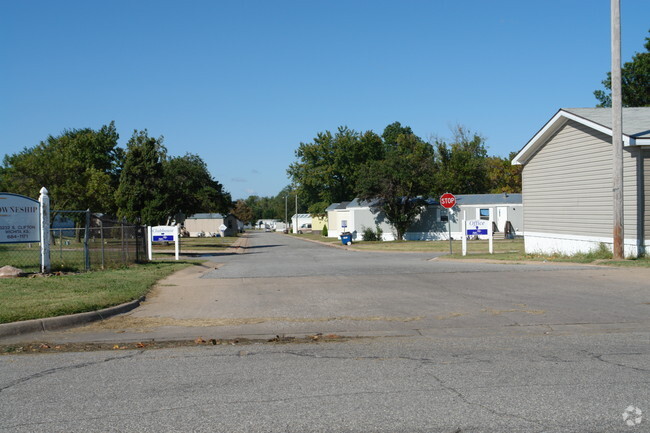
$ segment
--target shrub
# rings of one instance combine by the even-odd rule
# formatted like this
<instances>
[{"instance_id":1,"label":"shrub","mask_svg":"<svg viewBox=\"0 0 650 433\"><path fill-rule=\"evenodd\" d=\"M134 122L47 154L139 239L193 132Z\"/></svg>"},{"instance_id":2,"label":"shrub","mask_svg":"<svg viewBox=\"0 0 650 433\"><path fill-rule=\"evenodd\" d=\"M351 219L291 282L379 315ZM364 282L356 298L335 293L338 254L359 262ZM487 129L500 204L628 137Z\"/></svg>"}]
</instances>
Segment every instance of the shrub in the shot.
<instances>
[{"instance_id":1,"label":"shrub","mask_svg":"<svg viewBox=\"0 0 650 433\"><path fill-rule=\"evenodd\" d=\"M374 232L372 228L363 228L362 236L362 240L365 241L381 241L382 239L382 235L383 233L381 229L377 226L375 231Z\"/></svg>"},{"instance_id":2,"label":"shrub","mask_svg":"<svg viewBox=\"0 0 650 433\"><path fill-rule=\"evenodd\" d=\"M321 234L322 232L322 236L326 237L328 236L328 232L327 225L324 225Z\"/></svg>"}]
</instances>

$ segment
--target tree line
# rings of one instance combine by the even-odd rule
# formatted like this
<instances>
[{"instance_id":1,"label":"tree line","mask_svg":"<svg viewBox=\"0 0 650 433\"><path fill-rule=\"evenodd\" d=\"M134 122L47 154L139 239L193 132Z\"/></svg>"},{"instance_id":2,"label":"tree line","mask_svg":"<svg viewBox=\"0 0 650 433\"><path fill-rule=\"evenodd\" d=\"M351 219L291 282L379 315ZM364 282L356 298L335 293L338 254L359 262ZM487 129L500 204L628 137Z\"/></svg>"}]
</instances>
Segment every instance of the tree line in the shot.
<instances>
[{"instance_id":1,"label":"tree line","mask_svg":"<svg viewBox=\"0 0 650 433\"><path fill-rule=\"evenodd\" d=\"M96 130L90 128L66 130L58 136L49 136L37 145L4 157L3 164L0 168L0 189L31 197L37 197L41 188L45 185L49 192L53 210L89 210L126 219L131 222L149 225L168 224L180 214L190 215L199 212L227 212L232 204L230 195L217 180L212 177L205 162L197 155L188 153L183 156L169 156L163 142L163 137L150 137L147 130L134 131L125 148L118 147L119 138L114 121Z\"/></svg>"},{"instance_id":2,"label":"tree line","mask_svg":"<svg viewBox=\"0 0 650 433\"><path fill-rule=\"evenodd\" d=\"M394 122L386 127L381 136L372 131L358 132L347 127L339 127L335 133L328 131L320 133L309 143L301 143L295 153L296 161L290 165L287 171L300 200L312 214L323 214L326 207L333 203L348 201L356 197L367 200L374 200L394 227L399 239L421 211L424 201L430 197L438 197L446 191L458 194L513 193L521 191L521 167L510 165L510 159L494 156L488 156L484 137L461 126L454 128L453 139L449 142L439 138L426 141L415 135L410 127Z\"/></svg>"}]
</instances>

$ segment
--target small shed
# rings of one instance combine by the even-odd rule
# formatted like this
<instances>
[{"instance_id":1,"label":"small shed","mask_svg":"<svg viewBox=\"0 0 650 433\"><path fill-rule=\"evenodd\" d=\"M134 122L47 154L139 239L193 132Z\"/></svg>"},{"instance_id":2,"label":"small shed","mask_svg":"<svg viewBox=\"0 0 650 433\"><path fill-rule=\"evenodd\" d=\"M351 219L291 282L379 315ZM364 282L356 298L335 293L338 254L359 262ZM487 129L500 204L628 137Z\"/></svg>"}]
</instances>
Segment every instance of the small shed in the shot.
<instances>
[{"instance_id":1,"label":"small shed","mask_svg":"<svg viewBox=\"0 0 650 433\"><path fill-rule=\"evenodd\" d=\"M184 222L184 227L189 233L191 237L207 237L220 235L220 228L222 225L226 226L225 236L235 236L239 230L238 220L234 215L230 214L225 215L218 213L199 213L186 218Z\"/></svg>"}]
</instances>

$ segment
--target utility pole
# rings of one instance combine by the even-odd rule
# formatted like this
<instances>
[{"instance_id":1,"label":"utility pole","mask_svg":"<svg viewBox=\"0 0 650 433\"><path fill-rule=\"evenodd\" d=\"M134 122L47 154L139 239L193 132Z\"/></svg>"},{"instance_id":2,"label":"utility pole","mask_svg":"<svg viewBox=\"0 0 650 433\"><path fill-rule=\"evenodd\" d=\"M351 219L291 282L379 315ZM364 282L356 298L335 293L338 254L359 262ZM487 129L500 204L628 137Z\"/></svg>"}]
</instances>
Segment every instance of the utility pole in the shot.
<instances>
[{"instance_id":1,"label":"utility pole","mask_svg":"<svg viewBox=\"0 0 650 433\"><path fill-rule=\"evenodd\" d=\"M611 65L612 135L613 159L613 170L612 174L613 182L613 258L619 260L624 259L624 216L623 163L622 116L621 56L621 31L620 8L620 0L611 0L611 45L612 61Z\"/></svg>"},{"instance_id":2,"label":"utility pole","mask_svg":"<svg viewBox=\"0 0 650 433\"><path fill-rule=\"evenodd\" d=\"M298 233L298 197L296 193L295 198L295 205L296 223L294 229L294 233Z\"/></svg>"},{"instance_id":3,"label":"utility pole","mask_svg":"<svg viewBox=\"0 0 650 433\"><path fill-rule=\"evenodd\" d=\"M286 194L285 197L285 221L284 219L285 225L285 229L286 229L288 214L288 209L287 200L288 196Z\"/></svg>"}]
</instances>

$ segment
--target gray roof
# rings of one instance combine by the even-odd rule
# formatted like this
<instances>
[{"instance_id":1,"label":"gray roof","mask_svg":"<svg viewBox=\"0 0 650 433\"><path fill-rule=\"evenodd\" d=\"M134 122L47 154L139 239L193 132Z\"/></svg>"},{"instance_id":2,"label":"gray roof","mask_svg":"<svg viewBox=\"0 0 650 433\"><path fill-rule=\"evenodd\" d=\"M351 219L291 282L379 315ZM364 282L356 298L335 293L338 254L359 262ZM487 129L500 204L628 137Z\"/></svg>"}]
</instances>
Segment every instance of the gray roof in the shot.
<instances>
[{"instance_id":1,"label":"gray roof","mask_svg":"<svg viewBox=\"0 0 650 433\"><path fill-rule=\"evenodd\" d=\"M478 205L501 204L522 204L522 193L503 193L501 194L477 194L455 195L458 205ZM356 208L369 207L376 206L380 200L375 200L367 201L356 198L350 202L335 203L329 206L327 210L347 209ZM438 199L430 198L425 199L427 205L439 205Z\"/></svg>"},{"instance_id":2,"label":"gray roof","mask_svg":"<svg viewBox=\"0 0 650 433\"><path fill-rule=\"evenodd\" d=\"M368 207L377 203L378 201L379 200L374 200L368 201L357 198L356 198L350 202L349 203L347 207L348 208L353 208Z\"/></svg>"},{"instance_id":3,"label":"gray roof","mask_svg":"<svg viewBox=\"0 0 650 433\"><path fill-rule=\"evenodd\" d=\"M223 219L224 217L222 214L218 213L199 213L188 217L185 219Z\"/></svg>"},{"instance_id":4,"label":"gray roof","mask_svg":"<svg viewBox=\"0 0 650 433\"><path fill-rule=\"evenodd\" d=\"M459 205L476 205L499 204L522 204L522 193L509 193L507 194L478 194L456 195L457 203Z\"/></svg>"},{"instance_id":5,"label":"gray roof","mask_svg":"<svg viewBox=\"0 0 650 433\"><path fill-rule=\"evenodd\" d=\"M511 162L516 165L526 164L547 141L570 119L578 122L607 135L612 135L612 129L611 108L565 108L558 111L528 142L519 152ZM650 145L650 107L623 108L623 133L624 145L628 146L637 145L645 146Z\"/></svg>"},{"instance_id":6,"label":"gray roof","mask_svg":"<svg viewBox=\"0 0 650 433\"><path fill-rule=\"evenodd\" d=\"M650 107L631 107L629 108L623 108L623 133L629 136L639 138L650 138ZM603 126L609 129L612 127L612 117L611 108L565 108L562 110L570 113Z\"/></svg>"}]
</instances>

